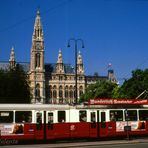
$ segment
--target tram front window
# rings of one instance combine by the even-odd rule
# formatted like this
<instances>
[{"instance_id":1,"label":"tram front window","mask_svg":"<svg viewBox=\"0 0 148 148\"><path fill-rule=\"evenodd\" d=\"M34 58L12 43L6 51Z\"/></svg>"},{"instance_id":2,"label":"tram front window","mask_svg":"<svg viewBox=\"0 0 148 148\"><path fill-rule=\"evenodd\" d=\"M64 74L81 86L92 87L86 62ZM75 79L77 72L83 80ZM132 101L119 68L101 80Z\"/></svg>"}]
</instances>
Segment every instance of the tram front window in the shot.
<instances>
[{"instance_id":1,"label":"tram front window","mask_svg":"<svg viewBox=\"0 0 148 148\"><path fill-rule=\"evenodd\" d=\"M13 111L0 111L0 123L12 123L13 121Z\"/></svg>"}]
</instances>

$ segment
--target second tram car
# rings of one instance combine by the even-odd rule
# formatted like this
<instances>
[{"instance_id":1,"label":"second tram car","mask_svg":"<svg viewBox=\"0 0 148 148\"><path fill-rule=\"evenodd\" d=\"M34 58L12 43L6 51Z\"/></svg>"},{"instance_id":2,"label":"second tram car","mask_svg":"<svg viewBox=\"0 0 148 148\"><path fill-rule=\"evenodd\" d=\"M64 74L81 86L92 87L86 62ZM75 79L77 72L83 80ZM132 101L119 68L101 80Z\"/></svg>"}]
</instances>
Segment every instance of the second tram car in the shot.
<instances>
[{"instance_id":1,"label":"second tram car","mask_svg":"<svg viewBox=\"0 0 148 148\"><path fill-rule=\"evenodd\" d=\"M116 105L107 104L103 103L98 105L98 101L96 107L92 102L88 105L74 106L66 105L36 104L0 104L0 139L4 139L27 140L50 140L76 138L94 138L123 136L127 136L127 131L129 135L148 135L148 107L143 105L138 107L122 108L117 108Z\"/></svg>"}]
</instances>

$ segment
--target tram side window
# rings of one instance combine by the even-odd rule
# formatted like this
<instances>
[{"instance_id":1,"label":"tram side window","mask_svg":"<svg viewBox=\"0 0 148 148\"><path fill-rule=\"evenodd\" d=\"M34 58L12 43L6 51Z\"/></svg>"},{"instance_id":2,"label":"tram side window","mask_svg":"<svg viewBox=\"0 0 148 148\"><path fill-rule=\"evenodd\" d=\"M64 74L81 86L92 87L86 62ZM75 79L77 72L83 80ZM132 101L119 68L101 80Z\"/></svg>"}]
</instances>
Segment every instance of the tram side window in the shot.
<instances>
[{"instance_id":1,"label":"tram side window","mask_svg":"<svg viewBox=\"0 0 148 148\"><path fill-rule=\"evenodd\" d=\"M42 113L39 113L38 111L36 120L37 124L42 124Z\"/></svg>"},{"instance_id":2,"label":"tram side window","mask_svg":"<svg viewBox=\"0 0 148 148\"><path fill-rule=\"evenodd\" d=\"M53 113L48 113L48 123L53 123Z\"/></svg>"},{"instance_id":3,"label":"tram side window","mask_svg":"<svg viewBox=\"0 0 148 148\"><path fill-rule=\"evenodd\" d=\"M66 116L65 111L58 111L58 122L65 122Z\"/></svg>"},{"instance_id":4,"label":"tram side window","mask_svg":"<svg viewBox=\"0 0 148 148\"><path fill-rule=\"evenodd\" d=\"M48 113L48 129L53 129L53 113Z\"/></svg>"},{"instance_id":5,"label":"tram side window","mask_svg":"<svg viewBox=\"0 0 148 148\"><path fill-rule=\"evenodd\" d=\"M105 123L106 119L106 113L105 112L101 112L101 128L106 128L106 121Z\"/></svg>"},{"instance_id":6,"label":"tram side window","mask_svg":"<svg viewBox=\"0 0 148 148\"><path fill-rule=\"evenodd\" d=\"M139 110L139 119L140 121L144 120L148 120L148 110Z\"/></svg>"},{"instance_id":7,"label":"tram side window","mask_svg":"<svg viewBox=\"0 0 148 148\"><path fill-rule=\"evenodd\" d=\"M102 123L106 121L105 112L101 112L101 121Z\"/></svg>"},{"instance_id":8,"label":"tram side window","mask_svg":"<svg viewBox=\"0 0 148 148\"><path fill-rule=\"evenodd\" d=\"M13 121L13 111L0 111L0 123L12 123Z\"/></svg>"},{"instance_id":9,"label":"tram side window","mask_svg":"<svg viewBox=\"0 0 148 148\"><path fill-rule=\"evenodd\" d=\"M16 111L15 114L15 122L18 123L31 123L32 121L32 112L30 111Z\"/></svg>"},{"instance_id":10,"label":"tram side window","mask_svg":"<svg viewBox=\"0 0 148 148\"><path fill-rule=\"evenodd\" d=\"M79 121L82 122L86 122L87 120L87 112L83 110L84 111L79 111Z\"/></svg>"},{"instance_id":11,"label":"tram side window","mask_svg":"<svg viewBox=\"0 0 148 148\"><path fill-rule=\"evenodd\" d=\"M96 128L96 113L95 112L91 112L91 128Z\"/></svg>"},{"instance_id":12,"label":"tram side window","mask_svg":"<svg viewBox=\"0 0 148 148\"><path fill-rule=\"evenodd\" d=\"M125 120L128 121L137 121L137 110L127 110L127 116L125 112Z\"/></svg>"},{"instance_id":13,"label":"tram side window","mask_svg":"<svg viewBox=\"0 0 148 148\"><path fill-rule=\"evenodd\" d=\"M41 130L42 128L42 113L40 112L39 111L36 115L36 123L37 121L36 126L37 130Z\"/></svg>"},{"instance_id":14,"label":"tram side window","mask_svg":"<svg viewBox=\"0 0 148 148\"><path fill-rule=\"evenodd\" d=\"M110 113L110 121L123 121L123 111L121 110L111 110Z\"/></svg>"},{"instance_id":15,"label":"tram side window","mask_svg":"<svg viewBox=\"0 0 148 148\"><path fill-rule=\"evenodd\" d=\"M91 112L91 122L94 122L92 123L96 122L96 116L95 112Z\"/></svg>"}]
</instances>

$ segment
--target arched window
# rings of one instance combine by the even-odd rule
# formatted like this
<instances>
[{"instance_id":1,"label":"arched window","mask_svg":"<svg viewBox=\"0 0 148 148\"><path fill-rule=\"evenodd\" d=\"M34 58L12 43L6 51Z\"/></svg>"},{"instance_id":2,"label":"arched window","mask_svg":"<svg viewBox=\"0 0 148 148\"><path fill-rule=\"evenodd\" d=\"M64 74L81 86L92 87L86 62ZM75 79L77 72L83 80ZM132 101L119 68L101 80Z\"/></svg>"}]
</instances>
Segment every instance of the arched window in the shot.
<instances>
[{"instance_id":1,"label":"arched window","mask_svg":"<svg viewBox=\"0 0 148 148\"><path fill-rule=\"evenodd\" d=\"M57 91L55 90L53 90L53 98L57 98Z\"/></svg>"},{"instance_id":2,"label":"arched window","mask_svg":"<svg viewBox=\"0 0 148 148\"><path fill-rule=\"evenodd\" d=\"M57 89L55 84L53 87L53 98L57 98L57 90L55 89Z\"/></svg>"},{"instance_id":3,"label":"arched window","mask_svg":"<svg viewBox=\"0 0 148 148\"><path fill-rule=\"evenodd\" d=\"M66 86L65 89L65 98L66 98L70 97L68 95L68 86Z\"/></svg>"},{"instance_id":4,"label":"arched window","mask_svg":"<svg viewBox=\"0 0 148 148\"><path fill-rule=\"evenodd\" d=\"M72 97L73 99L73 91L71 89L69 93L71 99Z\"/></svg>"},{"instance_id":5,"label":"arched window","mask_svg":"<svg viewBox=\"0 0 148 148\"><path fill-rule=\"evenodd\" d=\"M35 94L37 98L40 98L40 84L36 84L36 90Z\"/></svg>"},{"instance_id":6,"label":"arched window","mask_svg":"<svg viewBox=\"0 0 148 148\"><path fill-rule=\"evenodd\" d=\"M40 67L40 54L38 52L35 56L35 67Z\"/></svg>"},{"instance_id":7,"label":"arched window","mask_svg":"<svg viewBox=\"0 0 148 148\"><path fill-rule=\"evenodd\" d=\"M55 86L54 84L53 89L56 89L56 85Z\"/></svg>"},{"instance_id":8,"label":"arched window","mask_svg":"<svg viewBox=\"0 0 148 148\"><path fill-rule=\"evenodd\" d=\"M59 97L62 98L63 98L63 93L62 86L60 86L59 89Z\"/></svg>"},{"instance_id":9,"label":"arched window","mask_svg":"<svg viewBox=\"0 0 148 148\"><path fill-rule=\"evenodd\" d=\"M52 98L52 91L50 89L49 94L49 98Z\"/></svg>"},{"instance_id":10,"label":"arched window","mask_svg":"<svg viewBox=\"0 0 148 148\"><path fill-rule=\"evenodd\" d=\"M48 92L49 90L49 98L52 98L52 86L50 84L49 88Z\"/></svg>"},{"instance_id":11,"label":"arched window","mask_svg":"<svg viewBox=\"0 0 148 148\"><path fill-rule=\"evenodd\" d=\"M38 28L37 33L38 31L38 38L40 36L40 32Z\"/></svg>"},{"instance_id":12,"label":"arched window","mask_svg":"<svg viewBox=\"0 0 148 148\"><path fill-rule=\"evenodd\" d=\"M76 87L74 85L74 99L76 96Z\"/></svg>"},{"instance_id":13,"label":"arched window","mask_svg":"<svg viewBox=\"0 0 148 148\"><path fill-rule=\"evenodd\" d=\"M79 89L79 96L83 95L83 86L80 86Z\"/></svg>"},{"instance_id":14,"label":"arched window","mask_svg":"<svg viewBox=\"0 0 148 148\"><path fill-rule=\"evenodd\" d=\"M73 88L74 87L70 86L69 95L70 98L73 98L74 94L73 93Z\"/></svg>"}]
</instances>

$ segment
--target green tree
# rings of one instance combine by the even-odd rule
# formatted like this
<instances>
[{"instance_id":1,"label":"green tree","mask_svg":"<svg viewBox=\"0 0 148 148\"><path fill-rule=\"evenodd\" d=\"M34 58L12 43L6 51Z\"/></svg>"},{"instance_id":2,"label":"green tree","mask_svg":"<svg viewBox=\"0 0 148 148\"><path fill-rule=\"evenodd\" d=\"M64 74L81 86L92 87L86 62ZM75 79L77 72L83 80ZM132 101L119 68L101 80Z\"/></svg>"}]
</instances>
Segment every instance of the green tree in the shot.
<instances>
[{"instance_id":1,"label":"green tree","mask_svg":"<svg viewBox=\"0 0 148 148\"><path fill-rule=\"evenodd\" d=\"M6 73L2 70L0 70L0 97L0 102L4 103L5 99L6 98L2 97L1 96L5 96L7 94L5 94L7 90L7 80L6 82L7 77Z\"/></svg>"},{"instance_id":2,"label":"green tree","mask_svg":"<svg viewBox=\"0 0 148 148\"><path fill-rule=\"evenodd\" d=\"M29 82L27 75L24 71L22 67L20 65L16 65L16 67L7 71L0 71L0 103L30 103L31 97L30 91Z\"/></svg>"},{"instance_id":3,"label":"green tree","mask_svg":"<svg viewBox=\"0 0 148 148\"><path fill-rule=\"evenodd\" d=\"M87 101L91 98L112 98L113 94L113 92L114 88L118 85L109 81L98 81L94 84L89 85L87 89L86 90L85 94L83 94L80 98L80 103L86 101Z\"/></svg>"},{"instance_id":4,"label":"green tree","mask_svg":"<svg viewBox=\"0 0 148 148\"><path fill-rule=\"evenodd\" d=\"M120 94L121 97L124 98L135 98L145 90L148 90L148 69L142 70L139 69L132 71L132 77L128 80L125 81L121 87ZM139 98L143 98L146 96L144 95Z\"/></svg>"},{"instance_id":5,"label":"green tree","mask_svg":"<svg viewBox=\"0 0 148 148\"><path fill-rule=\"evenodd\" d=\"M112 98L121 98L121 92L120 94L121 87L117 85L113 90L112 94Z\"/></svg>"}]
</instances>

